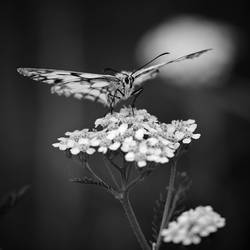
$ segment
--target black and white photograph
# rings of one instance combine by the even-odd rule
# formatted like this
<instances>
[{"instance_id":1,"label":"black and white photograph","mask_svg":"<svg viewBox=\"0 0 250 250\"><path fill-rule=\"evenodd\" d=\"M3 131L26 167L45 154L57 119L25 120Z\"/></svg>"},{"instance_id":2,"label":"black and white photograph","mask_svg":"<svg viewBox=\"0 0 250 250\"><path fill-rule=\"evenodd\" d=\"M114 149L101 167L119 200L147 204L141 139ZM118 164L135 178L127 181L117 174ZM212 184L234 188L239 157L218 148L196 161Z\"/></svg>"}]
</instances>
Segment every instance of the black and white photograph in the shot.
<instances>
[{"instance_id":1,"label":"black and white photograph","mask_svg":"<svg viewBox=\"0 0 250 250\"><path fill-rule=\"evenodd\" d=\"M183 0L135 1L44 0L38 1L25 0L21 1L3 1L0 10L1 91L0 102L0 250L212 250L245 250L249 248L250 202L249 193L250 163L250 151L248 143L250 136L250 20L246 1L214 1Z\"/></svg>"}]
</instances>

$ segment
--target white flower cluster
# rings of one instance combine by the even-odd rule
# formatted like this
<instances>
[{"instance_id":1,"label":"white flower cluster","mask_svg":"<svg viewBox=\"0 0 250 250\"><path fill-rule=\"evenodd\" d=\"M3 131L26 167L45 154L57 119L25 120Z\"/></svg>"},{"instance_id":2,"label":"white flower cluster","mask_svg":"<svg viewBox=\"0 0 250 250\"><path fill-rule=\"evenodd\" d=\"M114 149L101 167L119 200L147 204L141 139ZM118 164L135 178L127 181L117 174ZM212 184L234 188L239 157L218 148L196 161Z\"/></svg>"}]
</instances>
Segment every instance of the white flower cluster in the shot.
<instances>
[{"instance_id":1,"label":"white flower cluster","mask_svg":"<svg viewBox=\"0 0 250 250\"><path fill-rule=\"evenodd\" d=\"M184 245L196 244L200 243L202 237L208 236L210 233L218 231L217 230L225 225L225 219L223 218L217 213L213 211L212 207L208 206L202 207L204 206L199 206L198 208L192 209L181 214L176 221L169 223L168 229L163 229L161 233L164 242L182 243Z\"/></svg>"},{"instance_id":2,"label":"white flower cluster","mask_svg":"<svg viewBox=\"0 0 250 250\"><path fill-rule=\"evenodd\" d=\"M104 154L108 152L119 150L123 152L126 161L130 162L134 161L137 162L138 167L143 167L147 165L147 162L164 163L168 162L169 158L173 157L175 152L179 147L181 143L187 144L191 142L192 139L198 139L201 134L193 134L197 126L194 120L180 121L172 121L172 124L159 123L156 117L149 114L145 109L141 110L134 109L134 111L130 108L122 108L119 112L109 113L106 116L95 121L95 126L102 129L90 131L88 129L78 130L71 132L66 132L66 137L58 138L59 142L53 144L54 147L57 147L61 150L70 150L71 154L76 155L82 152L86 153L90 155L96 152L100 152Z\"/></svg>"}]
</instances>

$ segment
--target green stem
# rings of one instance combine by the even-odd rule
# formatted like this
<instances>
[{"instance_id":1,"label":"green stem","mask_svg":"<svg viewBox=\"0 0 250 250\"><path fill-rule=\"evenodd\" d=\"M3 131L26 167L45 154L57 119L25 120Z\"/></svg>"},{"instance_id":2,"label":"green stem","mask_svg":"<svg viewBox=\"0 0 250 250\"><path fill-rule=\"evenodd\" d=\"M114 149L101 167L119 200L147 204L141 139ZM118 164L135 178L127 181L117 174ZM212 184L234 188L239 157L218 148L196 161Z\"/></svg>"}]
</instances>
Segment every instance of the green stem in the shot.
<instances>
[{"instance_id":1,"label":"green stem","mask_svg":"<svg viewBox=\"0 0 250 250\"><path fill-rule=\"evenodd\" d=\"M136 237L138 242L143 250L151 250L151 249L141 229L134 212L129 200L129 196L128 192L124 192L124 195L122 199L120 199L121 204L129 221L131 227Z\"/></svg>"},{"instance_id":2,"label":"green stem","mask_svg":"<svg viewBox=\"0 0 250 250\"><path fill-rule=\"evenodd\" d=\"M171 204L172 196L174 188L174 184L176 173L176 166L177 160L175 160L171 166L171 171L170 176L168 189L166 203L165 203L163 215L159 232L156 243L155 248L157 250L160 248L161 242L161 232L163 229L168 223L170 206Z\"/></svg>"}]
</instances>

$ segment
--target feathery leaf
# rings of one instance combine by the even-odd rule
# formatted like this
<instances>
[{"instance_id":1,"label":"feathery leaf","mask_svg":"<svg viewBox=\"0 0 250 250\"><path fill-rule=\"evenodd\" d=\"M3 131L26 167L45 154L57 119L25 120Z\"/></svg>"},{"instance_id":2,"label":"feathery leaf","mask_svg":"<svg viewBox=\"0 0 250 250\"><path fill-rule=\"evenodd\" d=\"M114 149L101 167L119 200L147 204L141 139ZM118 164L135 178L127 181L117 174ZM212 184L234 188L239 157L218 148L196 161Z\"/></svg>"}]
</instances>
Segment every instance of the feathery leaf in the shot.
<instances>
[{"instance_id":1,"label":"feathery leaf","mask_svg":"<svg viewBox=\"0 0 250 250\"><path fill-rule=\"evenodd\" d=\"M5 214L9 212L12 208L16 206L26 193L27 191L30 187L29 185L25 185L19 189L8 193L4 195L0 201L0 216Z\"/></svg>"}]
</instances>

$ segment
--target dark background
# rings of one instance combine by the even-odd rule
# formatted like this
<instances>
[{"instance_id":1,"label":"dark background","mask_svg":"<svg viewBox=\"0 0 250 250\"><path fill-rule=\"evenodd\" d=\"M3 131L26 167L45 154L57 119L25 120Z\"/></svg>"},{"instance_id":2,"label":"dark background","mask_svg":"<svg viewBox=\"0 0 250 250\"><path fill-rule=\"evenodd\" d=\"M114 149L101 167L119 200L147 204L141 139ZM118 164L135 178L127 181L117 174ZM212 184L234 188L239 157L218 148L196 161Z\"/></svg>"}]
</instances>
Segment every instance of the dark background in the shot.
<instances>
[{"instance_id":1,"label":"dark background","mask_svg":"<svg viewBox=\"0 0 250 250\"><path fill-rule=\"evenodd\" d=\"M89 249L140 249L118 202L99 188L69 183L68 178L83 176L85 171L79 166L65 158L64 154L52 148L51 144L65 132L92 126L95 119L103 115L106 111L102 106L85 101L51 95L47 86L40 85L20 76L16 72L16 68L22 66L54 68L99 73L106 67L113 67L119 69L130 69L138 65L135 59L136 45L143 34L162 21L179 14L198 14L211 19L215 18L235 26L243 35L244 47L237 58L232 75L222 88L190 91L162 84L162 80L155 80L154 84L147 84L142 98L138 99L138 107L145 108L152 114L156 115L160 121L168 122L174 119L182 119L195 118L202 135L201 139L193 144L189 152L185 155L180 163L180 168L188 172L193 181L189 196L188 208L200 205L212 205L227 221L227 226L197 246L188 248L193 249L247 249L249 238L249 152L250 126L249 49L250 24L248 10L244 1L200 1L196 0L182 1L99 1L49 1L25 1L2 3L0 9L1 45L1 93L0 101L1 119L0 127L1 139L0 196L30 183L31 187L21 202L0 220L0 249L35 249L40 250L55 249L66 250ZM150 238L151 230L152 208L160 190L164 189L168 176L168 168L165 166L136 188L131 198L138 218L147 237ZM95 168L105 176L106 172L100 161L95 161ZM170 246L165 249L182 249L178 246Z\"/></svg>"}]
</instances>

